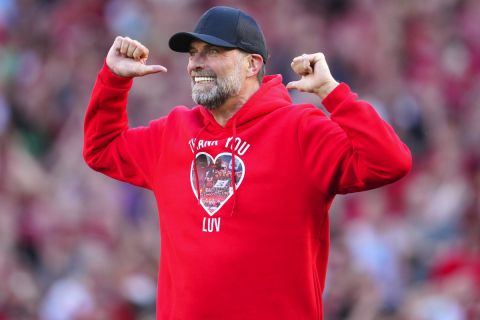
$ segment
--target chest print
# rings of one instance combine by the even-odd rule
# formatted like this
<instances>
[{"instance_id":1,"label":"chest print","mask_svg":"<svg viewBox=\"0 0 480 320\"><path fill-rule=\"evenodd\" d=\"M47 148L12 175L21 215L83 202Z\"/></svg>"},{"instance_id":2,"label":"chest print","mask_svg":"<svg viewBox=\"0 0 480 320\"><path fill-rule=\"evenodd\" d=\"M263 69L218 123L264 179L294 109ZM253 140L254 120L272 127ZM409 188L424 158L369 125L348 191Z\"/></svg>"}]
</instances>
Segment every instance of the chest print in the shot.
<instances>
[{"instance_id":1,"label":"chest print","mask_svg":"<svg viewBox=\"0 0 480 320\"><path fill-rule=\"evenodd\" d=\"M239 137L228 137L222 140L215 140L189 139L188 144L193 154L195 154L195 164L193 160L190 169L190 183L195 197L200 200L200 204L208 215L203 217L201 232L220 232L221 217L213 217L234 194L233 182L235 185L235 193L239 189L245 176L246 169L245 164L241 157L249 150L251 144ZM214 150L219 147L227 151L218 154ZM232 161L232 149L236 155L234 161ZM232 166L234 166L234 176L232 180ZM195 170L195 166L198 179L198 190Z\"/></svg>"},{"instance_id":2,"label":"chest print","mask_svg":"<svg viewBox=\"0 0 480 320\"><path fill-rule=\"evenodd\" d=\"M233 164L231 153L220 153L214 158L209 154L205 152L201 152L196 155L196 167L199 181L200 203L207 213L212 216L222 207L233 194L232 175L232 165L235 165L235 186L238 191L245 175L245 164L237 155ZM190 178L192 189L197 199L199 197L197 193L196 180L193 162L192 161Z\"/></svg>"}]
</instances>

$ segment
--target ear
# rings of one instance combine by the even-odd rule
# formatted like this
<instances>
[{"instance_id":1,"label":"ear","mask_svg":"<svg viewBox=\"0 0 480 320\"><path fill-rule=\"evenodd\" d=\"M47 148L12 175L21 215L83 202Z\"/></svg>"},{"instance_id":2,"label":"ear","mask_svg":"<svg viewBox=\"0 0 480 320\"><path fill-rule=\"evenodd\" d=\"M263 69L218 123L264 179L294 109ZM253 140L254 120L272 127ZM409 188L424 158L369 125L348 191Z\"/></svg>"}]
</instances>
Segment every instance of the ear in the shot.
<instances>
[{"instance_id":1,"label":"ear","mask_svg":"<svg viewBox=\"0 0 480 320\"><path fill-rule=\"evenodd\" d=\"M260 55L256 54L249 54L248 58L248 64L247 77L249 77L256 76L262 67L263 63L263 59Z\"/></svg>"}]
</instances>

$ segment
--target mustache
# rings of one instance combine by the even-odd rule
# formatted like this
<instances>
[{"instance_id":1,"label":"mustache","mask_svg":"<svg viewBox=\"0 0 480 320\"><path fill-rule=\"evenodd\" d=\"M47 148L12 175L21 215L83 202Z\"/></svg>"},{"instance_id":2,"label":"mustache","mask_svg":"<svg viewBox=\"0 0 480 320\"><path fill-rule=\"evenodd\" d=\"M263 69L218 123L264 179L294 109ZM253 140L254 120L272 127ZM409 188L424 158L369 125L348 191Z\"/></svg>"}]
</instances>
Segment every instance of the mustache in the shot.
<instances>
[{"instance_id":1,"label":"mustache","mask_svg":"<svg viewBox=\"0 0 480 320\"><path fill-rule=\"evenodd\" d=\"M203 70L201 71L192 71L191 73L191 77L216 77L216 74L212 71Z\"/></svg>"}]
</instances>

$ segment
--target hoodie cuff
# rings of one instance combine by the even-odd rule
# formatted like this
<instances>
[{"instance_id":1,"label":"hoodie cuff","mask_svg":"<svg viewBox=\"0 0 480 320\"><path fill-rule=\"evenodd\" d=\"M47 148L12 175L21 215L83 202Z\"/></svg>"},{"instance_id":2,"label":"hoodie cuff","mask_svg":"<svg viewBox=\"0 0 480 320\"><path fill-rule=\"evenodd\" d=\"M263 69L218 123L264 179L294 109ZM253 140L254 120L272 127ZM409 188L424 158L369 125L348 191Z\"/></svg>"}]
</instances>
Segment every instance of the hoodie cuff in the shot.
<instances>
[{"instance_id":1,"label":"hoodie cuff","mask_svg":"<svg viewBox=\"0 0 480 320\"><path fill-rule=\"evenodd\" d=\"M351 94L351 90L349 86L345 83L342 82L330 93L321 101L323 105L330 113L334 111L337 106L342 102Z\"/></svg>"},{"instance_id":2,"label":"hoodie cuff","mask_svg":"<svg viewBox=\"0 0 480 320\"><path fill-rule=\"evenodd\" d=\"M129 90L132 86L133 82L133 78L129 77L124 77L114 74L105 62L104 62L103 66L99 73L99 78L104 85L108 87L111 87L119 89L124 89Z\"/></svg>"}]
</instances>

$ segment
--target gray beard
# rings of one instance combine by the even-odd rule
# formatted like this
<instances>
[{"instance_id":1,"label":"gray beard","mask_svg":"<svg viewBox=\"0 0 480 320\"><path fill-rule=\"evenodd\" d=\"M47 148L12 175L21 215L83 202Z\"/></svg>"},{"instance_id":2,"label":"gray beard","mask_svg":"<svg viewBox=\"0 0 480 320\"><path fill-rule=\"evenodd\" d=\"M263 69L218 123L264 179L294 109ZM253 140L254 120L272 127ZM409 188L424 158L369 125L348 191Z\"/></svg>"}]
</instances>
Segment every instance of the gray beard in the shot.
<instances>
[{"instance_id":1,"label":"gray beard","mask_svg":"<svg viewBox=\"0 0 480 320\"><path fill-rule=\"evenodd\" d=\"M238 95L242 86L241 79L240 64L236 64L235 70L232 71L229 75L224 78L215 78L215 80L212 88L203 88L199 85L195 85L192 80L192 98L194 102L203 106L210 110L214 110L222 105L231 97ZM199 72L194 75L201 76L216 76L210 72Z\"/></svg>"}]
</instances>

